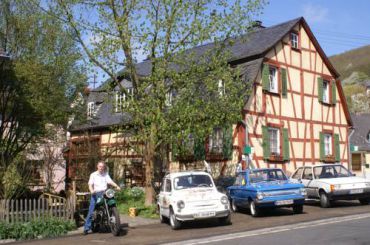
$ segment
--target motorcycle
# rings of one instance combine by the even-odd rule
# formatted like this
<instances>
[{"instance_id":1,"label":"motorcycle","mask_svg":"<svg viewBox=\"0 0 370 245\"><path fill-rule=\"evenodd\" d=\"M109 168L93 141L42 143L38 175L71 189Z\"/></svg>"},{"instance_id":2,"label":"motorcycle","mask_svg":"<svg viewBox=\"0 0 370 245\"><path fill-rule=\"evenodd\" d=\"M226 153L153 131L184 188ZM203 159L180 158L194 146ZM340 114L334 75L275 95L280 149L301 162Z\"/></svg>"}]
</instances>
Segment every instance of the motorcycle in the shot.
<instances>
[{"instance_id":1,"label":"motorcycle","mask_svg":"<svg viewBox=\"0 0 370 245\"><path fill-rule=\"evenodd\" d=\"M98 232L102 229L106 229L106 228L110 229L114 236L118 236L120 233L120 225L121 227L119 213L116 206L116 201L114 197L115 193L114 189L107 189L102 196L98 196L96 203L94 213L93 213L91 226L93 232Z\"/></svg>"}]
</instances>

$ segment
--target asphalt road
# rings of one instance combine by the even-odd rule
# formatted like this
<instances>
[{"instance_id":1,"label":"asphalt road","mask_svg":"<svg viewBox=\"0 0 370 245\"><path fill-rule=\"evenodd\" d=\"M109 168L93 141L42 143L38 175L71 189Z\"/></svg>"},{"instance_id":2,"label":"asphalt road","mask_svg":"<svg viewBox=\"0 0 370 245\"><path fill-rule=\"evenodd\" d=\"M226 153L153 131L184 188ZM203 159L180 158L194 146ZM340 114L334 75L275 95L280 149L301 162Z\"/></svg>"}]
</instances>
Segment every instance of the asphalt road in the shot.
<instances>
[{"instance_id":1,"label":"asphalt road","mask_svg":"<svg viewBox=\"0 0 370 245\"><path fill-rule=\"evenodd\" d=\"M370 214L370 205L362 206L356 201L351 202L347 201L342 201L334 204L332 208L326 209L321 208L317 202L304 206L304 214L294 215L291 209L283 209L270 210L264 213L263 217L254 218L249 215L248 211L240 213L233 214L232 219L232 225L226 226L220 226L217 222L213 221L194 222L185 224L182 230L173 231L168 224L159 224L142 226L134 228L125 228L121 237L115 237L110 233L104 233L90 234L86 236L80 235L71 236L54 239L40 240L23 242L18 244L36 244L55 245L76 244L80 245L103 244L156 244L177 242L186 241L190 239L208 238L219 235L231 234L248 231L287 225L316 220L359 214ZM309 241L305 244L317 244L313 241Z\"/></svg>"},{"instance_id":2,"label":"asphalt road","mask_svg":"<svg viewBox=\"0 0 370 245\"><path fill-rule=\"evenodd\" d=\"M363 214L361 215L356 215L325 219L325 220L307 222L296 224L244 232L243 232L220 236L209 237L205 239L197 239L180 242L172 245L184 245L203 244L222 245L226 244L231 245L245 244L262 245L268 244L281 245L288 245L292 244L297 245L313 244L318 245L353 245L370 244L370 236L369 232L370 222L370 214Z\"/></svg>"}]
</instances>

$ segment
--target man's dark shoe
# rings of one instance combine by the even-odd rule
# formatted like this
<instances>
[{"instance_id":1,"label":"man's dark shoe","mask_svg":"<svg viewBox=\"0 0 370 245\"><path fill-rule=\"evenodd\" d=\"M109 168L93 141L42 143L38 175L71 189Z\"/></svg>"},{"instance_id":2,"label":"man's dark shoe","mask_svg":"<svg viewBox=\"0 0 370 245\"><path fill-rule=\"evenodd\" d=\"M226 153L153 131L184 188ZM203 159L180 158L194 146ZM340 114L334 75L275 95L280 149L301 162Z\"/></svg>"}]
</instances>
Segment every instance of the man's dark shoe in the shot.
<instances>
[{"instance_id":1,"label":"man's dark shoe","mask_svg":"<svg viewBox=\"0 0 370 245\"><path fill-rule=\"evenodd\" d=\"M83 234L86 235L88 235L88 230L84 230Z\"/></svg>"}]
</instances>

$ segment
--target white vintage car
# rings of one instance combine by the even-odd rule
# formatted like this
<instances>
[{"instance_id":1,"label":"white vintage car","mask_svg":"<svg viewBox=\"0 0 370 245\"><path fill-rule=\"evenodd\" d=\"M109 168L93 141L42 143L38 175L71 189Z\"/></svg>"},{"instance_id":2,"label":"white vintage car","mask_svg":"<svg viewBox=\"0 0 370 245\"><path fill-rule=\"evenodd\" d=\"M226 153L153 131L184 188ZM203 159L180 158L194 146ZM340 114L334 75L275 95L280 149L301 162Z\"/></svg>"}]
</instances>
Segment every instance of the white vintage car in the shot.
<instances>
[{"instance_id":1,"label":"white vintage car","mask_svg":"<svg viewBox=\"0 0 370 245\"><path fill-rule=\"evenodd\" d=\"M194 171L195 172L183 172L171 173L165 176L162 183L160 193L157 197L157 203L161 222L169 221L172 229L179 229L184 221L204 219L217 218L221 224L226 225L230 223L230 216L229 201L226 195L219 192L216 187L211 176L207 173Z\"/></svg>"},{"instance_id":2,"label":"white vintage car","mask_svg":"<svg viewBox=\"0 0 370 245\"><path fill-rule=\"evenodd\" d=\"M370 198L370 180L355 176L343 166L339 164L322 164L320 165L300 167L295 171L290 179L302 182L307 190L307 197L312 199L312 198L320 200L321 207L325 208L330 207L332 200L353 200L358 199L362 205L369 204Z\"/></svg>"}]
</instances>

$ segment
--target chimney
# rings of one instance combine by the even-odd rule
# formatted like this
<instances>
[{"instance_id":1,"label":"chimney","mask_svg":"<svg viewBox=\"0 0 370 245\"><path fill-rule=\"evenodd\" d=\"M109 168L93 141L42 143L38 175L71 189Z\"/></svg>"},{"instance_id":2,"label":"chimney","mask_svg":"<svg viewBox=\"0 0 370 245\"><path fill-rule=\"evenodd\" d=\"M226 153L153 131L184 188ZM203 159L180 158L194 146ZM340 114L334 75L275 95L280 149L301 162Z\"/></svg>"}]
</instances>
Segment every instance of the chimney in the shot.
<instances>
[{"instance_id":1,"label":"chimney","mask_svg":"<svg viewBox=\"0 0 370 245\"><path fill-rule=\"evenodd\" d=\"M251 22L249 28L248 26L248 31L256 31L262 29L263 29L266 27L262 25L262 21L258 20L255 21Z\"/></svg>"}]
</instances>

